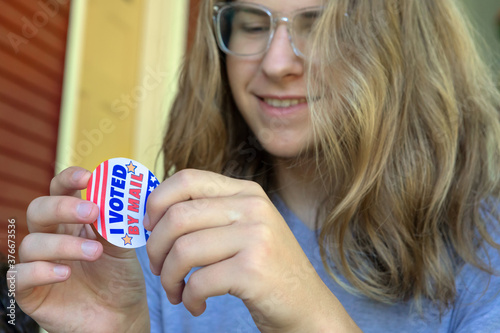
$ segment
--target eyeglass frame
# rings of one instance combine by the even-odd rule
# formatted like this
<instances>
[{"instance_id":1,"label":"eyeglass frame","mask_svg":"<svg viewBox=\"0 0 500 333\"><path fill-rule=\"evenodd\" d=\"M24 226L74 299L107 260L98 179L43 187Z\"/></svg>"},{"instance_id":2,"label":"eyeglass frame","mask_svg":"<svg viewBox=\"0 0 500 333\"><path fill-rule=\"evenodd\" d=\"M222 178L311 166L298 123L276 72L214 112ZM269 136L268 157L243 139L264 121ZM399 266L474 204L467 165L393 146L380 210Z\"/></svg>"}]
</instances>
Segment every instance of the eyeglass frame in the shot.
<instances>
[{"instance_id":1,"label":"eyeglass frame","mask_svg":"<svg viewBox=\"0 0 500 333\"><path fill-rule=\"evenodd\" d=\"M299 9L292 11L289 15L284 15L280 12L273 12L268 8L262 5L245 2L219 2L214 4L213 9L213 21L217 42L220 48L224 53L240 57L249 57L264 54L268 51L272 42L276 30L282 21L286 26L288 38L294 52L296 56L306 59L306 57L295 45L291 32L290 24L298 13L310 11L314 9L320 12L324 9L324 6L312 6ZM262 10L268 15L271 20L271 32L266 46L262 51L252 54L245 55L243 54L239 54L230 50L225 46L222 35L219 22L220 22L220 14L224 8L240 6L242 5Z\"/></svg>"}]
</instances>

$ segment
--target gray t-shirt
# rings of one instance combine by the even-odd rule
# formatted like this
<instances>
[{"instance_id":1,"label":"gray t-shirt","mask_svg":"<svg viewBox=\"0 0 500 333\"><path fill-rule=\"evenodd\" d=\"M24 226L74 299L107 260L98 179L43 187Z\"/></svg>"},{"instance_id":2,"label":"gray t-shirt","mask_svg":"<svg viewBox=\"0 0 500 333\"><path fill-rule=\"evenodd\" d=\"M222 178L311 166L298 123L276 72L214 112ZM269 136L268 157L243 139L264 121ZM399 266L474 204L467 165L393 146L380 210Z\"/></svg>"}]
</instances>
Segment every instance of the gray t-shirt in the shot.
<instances>
[{"instance_id":1,"label":"gray t-shirt","mask_svg":"<svg viewBox=\"0 0 500 333\"><path fill-rule=\"evenodd\" d=\"M300 221L284 204L280 199L275 197L273 201L302 247L304 251L320 276L357 324L365 333L412 332L478 332L485 333L500 332L500 276L491 276L471 266L467 265L462 269L456 280L458 294L454 306L440 318L439 311L430 304L426 304L424 316L415 312L411 301L392 305L381 304L365 297L351 294L344 290L328 275L323 266L319 252L319 247L315 233ZM151 274L146 248L142 246L137 252L145 276L151 324L151 332L259 332L242 300L230 295L219 296L207 299L207 310L200 317L193 317L182 304L176 305L170 304L161 285L160 278ZM488 253L495 269L500 270L500 255L492 249ZM500 237L495 235L498 243Z\"/></svg>"}]
</instances>

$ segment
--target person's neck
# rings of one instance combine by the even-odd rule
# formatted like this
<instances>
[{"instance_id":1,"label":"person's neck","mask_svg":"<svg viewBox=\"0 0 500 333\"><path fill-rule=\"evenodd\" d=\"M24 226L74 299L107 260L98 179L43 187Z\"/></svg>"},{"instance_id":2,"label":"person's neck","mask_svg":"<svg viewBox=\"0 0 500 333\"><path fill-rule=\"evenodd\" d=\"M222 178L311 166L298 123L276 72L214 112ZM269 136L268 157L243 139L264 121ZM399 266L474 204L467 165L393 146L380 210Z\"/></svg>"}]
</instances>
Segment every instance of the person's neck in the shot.
<instances>
[{"instance_id":1,"label":"person's neck","mask_svg":"<svg viewBox=\"0 0 500 333\"><path fill-rule=\"evenodd\" d=\"M275 159L274 163L275 173L276 190L281 199L292 212L305 224L311 229L315 228L316 219L318 207L325 195L325 190L318 178L314 161L308 162L303 161L299 162L293 160Z\"/></svg>"}]
</instances>

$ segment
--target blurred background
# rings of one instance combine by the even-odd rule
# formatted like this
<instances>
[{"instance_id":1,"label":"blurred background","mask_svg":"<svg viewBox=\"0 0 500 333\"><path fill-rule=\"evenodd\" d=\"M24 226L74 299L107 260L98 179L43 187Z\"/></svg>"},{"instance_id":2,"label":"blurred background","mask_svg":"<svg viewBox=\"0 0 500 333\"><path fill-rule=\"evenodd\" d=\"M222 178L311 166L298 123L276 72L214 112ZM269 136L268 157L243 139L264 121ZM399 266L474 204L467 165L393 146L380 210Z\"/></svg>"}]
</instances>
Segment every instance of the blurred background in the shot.
<instances>
[{"instance_id":1,"label":"blurred background","mask_svg":"<svg viewBox=\"0 0 500 333\"><path fill-rule=\"evenodd\" d=\"M154 172L158 178L163 178L162 161L159 152L170 105L177 90L178 67L193 38L200 0L0 0L0 259L5 262L7 254L12 254L16 261L19 244L28 231L26 225L26 208L34 198L48 194L50 181L55 174L72 165L81 166L91 171L104 160L115 157L125 157L137 160ZM455 0L461 3L474 24L481 51L500 87L500 0ZM10 225L15 225L15 239L9 237Z\"/></svg>"},{"instance_id":2,"label":"blurred background","mask_svg":"<svg viewBox=\"0 0 500 333\"><path fill-rule=\"evenodd\" d=\"M7 236L9 219L14 219L16 227L16 249L27 232L25 211L30 201L41 195L47 195L51 178L66 167L76 165L92 170L104 160L119 156L135 159L151 169L159 178L163 178L161 157L158 155L170 104L175 93L179 64L192 39L200 0L0 0L0 253L7 254ZM500 0L456 0L462 3L475 25L482 52L496 77L500 80Z\"/></svg>"}]
</instances>

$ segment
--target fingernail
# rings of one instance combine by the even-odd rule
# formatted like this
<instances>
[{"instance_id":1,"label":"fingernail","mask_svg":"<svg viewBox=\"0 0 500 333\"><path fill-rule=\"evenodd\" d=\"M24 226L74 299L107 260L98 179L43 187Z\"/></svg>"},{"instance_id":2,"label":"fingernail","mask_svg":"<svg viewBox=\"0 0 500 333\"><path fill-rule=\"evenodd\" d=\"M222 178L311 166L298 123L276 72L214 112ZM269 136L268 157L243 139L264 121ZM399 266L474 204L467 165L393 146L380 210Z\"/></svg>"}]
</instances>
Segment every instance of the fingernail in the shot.
<instances>
[{"instance_id":1,"label":"fingernail","mask_svg":"<svg viewBox=\"0 0 500 333\"><path fill-rule=\"evenodd\" d=\"M60 277L66 277L68 274L68 268L65 266L55 266L53 270L55 274L56 275Z\"/></svg>"},{"instance_id":2,"label":"fingernail","mask_svg":"<svg viewBox=\"0 0 500 333\"><path fill-rule=\"evenodd\" d=\"M78 181L82 178L85 173L85 171L83 170L78 170L74 172L72 176L73 181Z\"/></svg>"},{"instance_id":3,"label":"fingernail","mask_svg":"<svg viewBox=\"0 0 500 333\"><path fill-rule=\"evenodd\" d=\"M149 230L150 226L150 222L148 214L146 213L143 220L143 225L145 229Z\"/></svg>"},{"instance_id":4,"label":"fingernail","mask_svg":"<svg viewBox=\"0 0 500 333\"><path fill-rule=\"evenodd\" d=\"M77 213L80 217L85 218L87 218L90 214L93 208L93 204L89 202L81 202L77 207Z\"/></svg>"},{"instance_id":5,"label":"fingernail","mask_svg":"<svg viewBox=\"0 0 500 333\"><path fill-rule=\"evenodd\" d=\"M87 256L92 257L94 256L98 249L98 243L96 242L90 241L86 241L82 243L81 248L82 252Z\"/></svg>"}]
</instances>

